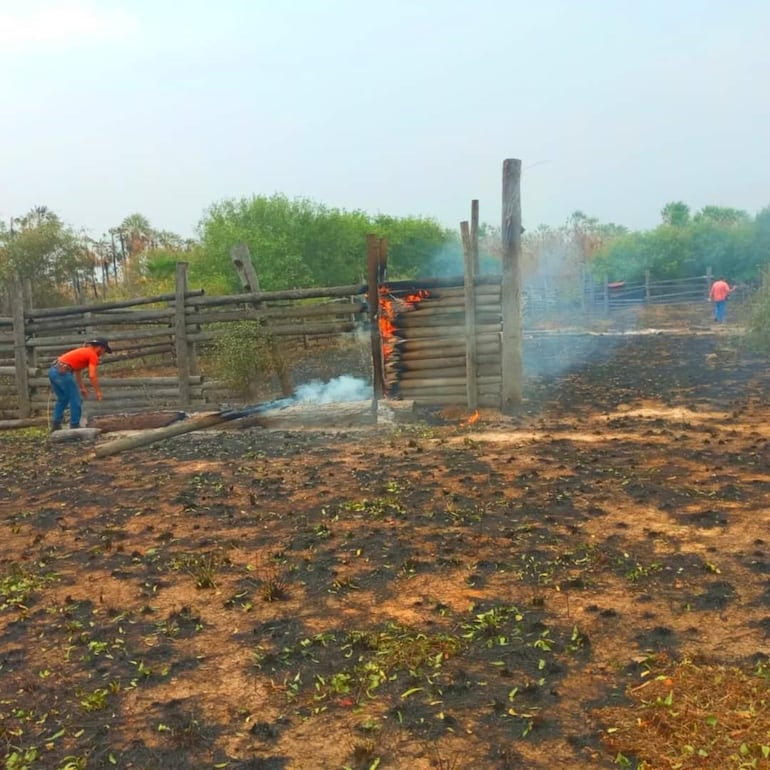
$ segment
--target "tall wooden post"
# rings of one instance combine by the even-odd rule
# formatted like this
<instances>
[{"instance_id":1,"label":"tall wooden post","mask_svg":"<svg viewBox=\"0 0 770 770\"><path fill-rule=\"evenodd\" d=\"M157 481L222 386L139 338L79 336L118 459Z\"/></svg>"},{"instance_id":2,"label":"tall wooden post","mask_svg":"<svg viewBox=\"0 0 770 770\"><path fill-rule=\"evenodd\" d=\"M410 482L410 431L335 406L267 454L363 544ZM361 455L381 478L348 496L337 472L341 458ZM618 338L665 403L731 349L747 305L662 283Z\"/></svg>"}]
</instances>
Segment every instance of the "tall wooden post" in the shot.
<instances>
[{"instance_id":1,"label":"tall wooden post","mask_svg":"<svg viewBox=\"0 0 770 770\"><path fill-rule=\"evenodd\" d=\"M367 297L369 308L371 341L373 368L373 407L376 411L376 402L383 397L385 389L383 351L379 322L380 313L379 292L379 284L381 273L381 250L380 242L375 234L367 234L367 243L368 288Z\"/></svg>"},{"instance_id":2,"label":"tall wooden post","mask_svg":"<svg viewBox=\"0 0 770 770\"><path fill-rule=\"evenodd\" d=\"M32 280L28 277L23 280L23 286L24 308L27 310L32 310L34 306L32 287ZM32 347L26 351L29 367L33 369L38 368L38 354L37 347Z\"/></svg>"},{"instance_id":3,"label":"tall wooden post","mask_svg":"<svg viewBox=\"0 0 770 770\"><path fill-rule=\"evenodd\" d=\"M31 416L31 401L29 388L28 367L25 332L24 311L24 296L21 280L17 277L13 278L10 296L12 315L15 371L15 383L18 396L19 410L19 416L22 420Z\"/></svg>"},{"instance_id":4,"label":"tall wooden post","mask_svg":"<svg viewBox=\"0 0 770 770\"><path fill-rule=\"evenodd\" d=\"M520 192L521 170L521 159L506 159L503 163L502 227L502 368L501 409L506 415L511 413L523 403L523 375L522 352L523 344L521 294L521 197Z\"/></svg>"},{"instance_id":5,"label":"tall wooden post","mask_svg":"<svg viewBox=\"0 0 770 770\"><path fill-rule=\"evenodd\" d=\"M187 262L176 262L175 289L175 346L177 370L179 383L180 407L189 407L191 399L190 377L191 373L187 334L187 324L185 304L187 289Z\"/></svg>"},{"instance_id":6,"label":"tall wooden post","mask_svg":"<svg viewBox=\"0 0 770 770\"><path fill-rule=\"evenodd\" d=\"M460 225L464 254L464 293L466 344L466 380L467 406L471 409L476 409L478 405L477 356L475 274L476 276L472 234L467 221L462 221Z\"/></svg>"},{"instance_id":7,"label":"tall wooden post","mask_svg":"<svg viewBox=\"0 0 770 770\"><path fill-rule=\"evenodd\" d=\"M474 275L478 276L480 272L478 233L479 227L479 201L475 198L471 203L470 240Z\"/></svg>"},{"instance_id":8,"label":"tall wooden post","mask_svg":"<svg viewBox=\"0 0 770 770\"><path fill-rule=\"evenodd\" d=\"M251 258L249 249L247 243L238 243L230 249L230 256L245 292L258 293L260 289L259 281L257 273Z\"/></svg>"}]
</instances>

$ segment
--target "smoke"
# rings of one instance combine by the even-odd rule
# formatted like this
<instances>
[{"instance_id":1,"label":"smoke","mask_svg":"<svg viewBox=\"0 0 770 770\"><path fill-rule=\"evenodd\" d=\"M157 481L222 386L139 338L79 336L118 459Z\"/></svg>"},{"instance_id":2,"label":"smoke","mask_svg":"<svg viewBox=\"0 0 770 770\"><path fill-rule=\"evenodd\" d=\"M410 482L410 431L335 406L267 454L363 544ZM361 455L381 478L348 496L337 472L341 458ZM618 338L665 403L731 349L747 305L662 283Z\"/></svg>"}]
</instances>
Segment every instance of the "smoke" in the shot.
<instances>
[{"instance_id":1,"label":"smoke","mask_svg":"<svg viewBox=\"0 0 770 770\"><path fill-rule=\"evenodd\" d=\"M460 277L464 275L464 260L462 250L458 244L447 244L434 252L425 268L423 277L440 278L449 278Z\"/></svg>"},{"instance_id":2,"label":"smoke","mask_svg":"<svg viewBox=\"0 0 770 770\"><path fill-rule=\"evenodd\" d=\"M344 375L328 381L314 380L297 387L294 396L296 402L323 404L364 400L371 399L373 395L372 387L365 379L353 377L349 375Z\"/></svg>"}]
</instances>

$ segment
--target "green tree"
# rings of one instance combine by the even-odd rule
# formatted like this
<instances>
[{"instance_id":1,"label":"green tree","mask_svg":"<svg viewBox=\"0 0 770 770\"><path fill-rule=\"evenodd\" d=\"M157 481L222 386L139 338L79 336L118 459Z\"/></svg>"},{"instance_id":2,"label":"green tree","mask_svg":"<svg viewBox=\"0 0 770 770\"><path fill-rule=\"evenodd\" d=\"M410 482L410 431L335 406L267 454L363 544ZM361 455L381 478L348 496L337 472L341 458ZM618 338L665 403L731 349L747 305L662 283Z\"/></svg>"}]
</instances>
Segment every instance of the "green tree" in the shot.
<instances>
[{"instance_id":1,"label":"green tree","mask_svg":"<svg viewBox=\"0 0 770 770\"><path fill-rule=\"evenodd\" d=\"M0 232L0 280L7 284L14 275L29 280L32 287L33 300L38 306L59 305L74 298L81 298L89 286L94 284L93 260L83 241L73 230L62 223L58 216L44 206L37 206L25 215L13 219L10 226Z\"/></svg>"},{"instance_id":2,"label":"green tree","mask_svg":"<svg viewBox=\"0 0 770 770\"><path fill-rule=\"evenodd\" d=\"M684 227L690 223L690 209L688 205L680 201L666 203L661 212L661 216L663 224L675 227Z\"/></svg>"},{"instance_id":3,"label":"green tree","mask_svg":"<svg viewBox=\"0 0 770 770\"><path fill-rule=\"evenodd\" d=\"M438 277L444 275L462 275L464 269L462 248L460 242L459 235L442 228L434 219L415 217L398 218L380 214L368 226L371 230L388 241L388 274L391 279L413 279L419 277Z\"/></svg>"},{"instance_id":4,"label":"green tree","mask_svg":"<svg viewBox=\"0 0 770 770\"><path fill-rule=\"evenodd\" d=\"M399 219L382 215L373 218L360 211L347 211L329 208L304 198L291 200L282 194L222 201L211 206L200 223L201 249L191 260L190 279L212 291L237 291L240 287L230 259L230 249L241 242L247 245L259 277L261 289L269 291L297 287L345 285L366 281L366 235L372 231L389 242L389 273L392 278L424 275L435 255L453 241L434 220L417 218Z\"/></svg>"},{"instance_id":5,"label":"green tree","mask_svg":"<svg viewBox=\"0 0 770 770\"><path fill-rule=\"evenodd\" d=\"M728 207L708 205L695 214L694 219L695 223L708 223L724 227L747 224L751 221L750 215L744 210Z\"/></svg>"}]
</instances>

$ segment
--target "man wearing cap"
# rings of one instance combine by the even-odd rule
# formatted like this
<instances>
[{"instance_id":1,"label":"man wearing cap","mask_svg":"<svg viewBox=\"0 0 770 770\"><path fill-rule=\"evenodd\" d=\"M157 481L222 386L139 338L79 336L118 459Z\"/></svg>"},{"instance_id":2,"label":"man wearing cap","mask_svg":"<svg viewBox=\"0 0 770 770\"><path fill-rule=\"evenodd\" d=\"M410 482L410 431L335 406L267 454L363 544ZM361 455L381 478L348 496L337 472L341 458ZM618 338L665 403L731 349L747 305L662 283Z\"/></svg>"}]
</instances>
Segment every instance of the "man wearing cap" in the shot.
<instances>
[{"instance_id":1,"label":"man wearing cap","mask_svg":"<svg viewBox=\"0 0 770 770\"><path fill-rule=\"evenodd\" d=\"M54 361L49 370L49 380L56 396L56 401L53 412L51 430L55 431L61 428L65 410L70 407L70 428L77 428L81 425L82 399L88 397L88 391L84 384L82 377L83 370L87 369L89 378L98 400L102 400L102 394L98 381L97 370L102 354L113 352L105 338L98 338L88 342L85 346L73 349L60 356Z\"/></svg>"}]
</instances>

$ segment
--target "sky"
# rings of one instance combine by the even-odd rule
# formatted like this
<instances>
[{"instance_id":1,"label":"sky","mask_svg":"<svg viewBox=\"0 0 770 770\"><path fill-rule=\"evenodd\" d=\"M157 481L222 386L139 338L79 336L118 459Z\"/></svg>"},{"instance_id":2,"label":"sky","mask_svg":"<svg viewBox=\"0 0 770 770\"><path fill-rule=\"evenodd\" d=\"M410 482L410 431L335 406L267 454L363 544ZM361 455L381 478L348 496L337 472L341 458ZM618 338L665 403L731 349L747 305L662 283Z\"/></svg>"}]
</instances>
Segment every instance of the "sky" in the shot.
<instances>
[{"instance_id":1,"label":"sky","mask_svg":"<svg viewBox=\"0 0 770 770\"><path fill-rule=\"evenodd\" d=\"M635 230L656 226L664 203L681 199L696 210L706 205L734 206L753 214L770 204L770 44L770 3L763 0L388 0L33 0L0 0L0 219L6 221L42 204L73 226L95 238L137 211L156 228L192 238L208 207L222 200L279 193L336 208L386 215L432 217L451 229L470 218L471 200L478 199L482 223L500 224L503 166L506 157L522 160L522 215L524 227L559 226L576 210Z\"/></svg>"}]
</instances>

